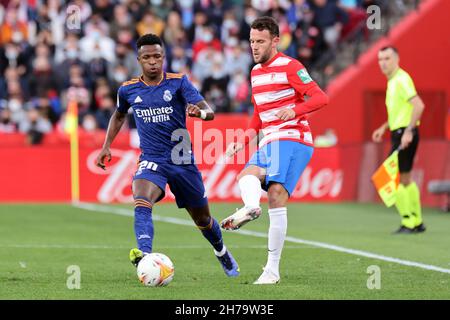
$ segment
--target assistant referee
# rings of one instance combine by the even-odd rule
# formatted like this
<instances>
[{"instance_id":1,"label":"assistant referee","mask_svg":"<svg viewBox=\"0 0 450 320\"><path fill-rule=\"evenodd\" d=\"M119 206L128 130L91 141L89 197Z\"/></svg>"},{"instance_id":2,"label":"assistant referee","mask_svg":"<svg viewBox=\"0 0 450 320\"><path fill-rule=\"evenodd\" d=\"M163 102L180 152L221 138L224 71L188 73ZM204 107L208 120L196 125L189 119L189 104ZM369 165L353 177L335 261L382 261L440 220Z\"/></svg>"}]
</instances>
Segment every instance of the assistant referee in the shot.
<instances>
[{"instance_id":1,"label":"assistant referee","mask_svg":"<svg viewBox=\"0 0 450 320\"><path fill-rule=\"evenodd\" d=\"M398 50L394 47L389 46L381 48L378 55L378 60L381 71L388 79L386 95L386 103L388 118L386 122L373 132L372 136L373 142L381 142L383 134L389 128L391 135L391 153L400 147L398 159L399 160L400 182L397 190L396 207L401 217L401 227L394 233L412 233L423 232L426 230L423 223L420 200L420 192L415 182L411 178L411 172L415 156L419 141L419 129L420 119L424 109L424 103L417 93L412 79L409 74L399 67L399 57Z\"/></svg>"}]
</instances>

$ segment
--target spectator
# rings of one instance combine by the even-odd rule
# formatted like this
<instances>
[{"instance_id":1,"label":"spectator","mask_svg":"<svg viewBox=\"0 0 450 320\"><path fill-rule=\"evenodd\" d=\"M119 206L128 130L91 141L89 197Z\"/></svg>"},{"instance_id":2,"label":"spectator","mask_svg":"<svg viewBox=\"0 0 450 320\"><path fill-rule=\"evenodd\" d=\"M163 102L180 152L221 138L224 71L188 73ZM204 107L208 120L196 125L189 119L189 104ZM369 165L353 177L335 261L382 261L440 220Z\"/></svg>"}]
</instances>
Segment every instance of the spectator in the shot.
<instances>
[{"instance_id":1,"label":"spectator","mask_svg":"<svg viewBox=\"0 0 450 320\"><path fill-rule=\"evenodd\" d=\"M25 97L18 81L7 81L7 97L5 101L4 106L8 108L11 112L11 118L14 123L18 123L25 117L24 107L28 106L28 102Z\"/></svg>"},{"instance_id":2,"label":"spectator","mask_svg":"<svg viewBox=\"0 0 450 320\"><path fill-rule=\"evenodd\" d=\"M52 126L55 125L59 120L61 111L59 106L60 105L53 102L53 104L50 98L46 96L41 96L37 98L36 98L34 102L35 107L45 119L48 119L52 125Z\"/></svg>"},{"instance_id":3,"label":"spectator","mask_svg":"<svg viewBox=\"0 0 450 320\"><path fill-rule=\"evenodd\" d=\"M226 1L222 0L212 0L208 1L203 1L205 2L200 1L197 5L198 10L203 10L208 18L208 23L214 26L214 30L220 30L223 22L223 17L224 13L230 8Z\"/></svg>"},{"instance_id":4,"label":"spectator","mask_svg":"<svg viewBox=\"0 0 450 320\"><path fill-rule=\"evenodd\" d=\"M29 82L30 92L31 97L35 97L45 95L49 90L54 89L59 87L55 79L50 62L48 57L42 56L37 56L33 62L33 72Z\"/></svg>"},{"instance_id":5,"label":"spectator","mask_svg":"<svg viewBox=\"0 0 450 320\"><path fill-rule=\"evenodd\" d=\"M216 53L213 58L211 69L211 73L208 77L204 79L202 86L202 93L210 104L213 109L218 112L230 112L230 101L227 92L228 83L230 78L225 69L224 62L224 56L220 53Z\"/></svg>"},{"instance_id":6,"label":"spectator","mask_svg":"<svg viewBox=\"0 0 450 320\"><path fill-rule=\"evenodd\" d=\"M161 36L165 26L165 23L150 10L148 10L137 24L136 29L140 37L141 36L150 33L155 34L159 36Z\"/></svg>"},{"instance_id":7,"label":"spectator","mask_svg":"<svg viewBox=\"0 0 450 320\"><path fill-rule=\"evenodd\" d=\"M172 0L150 0L151 7L157 17L158 17L163 21L167 21L169 13L170 13L174 5L174 1Z\"/></svg>"},{"instance_id":8,"label":"spectator","mask_svg":"<svg viewBox=\"0 0 450 320\"><path fill-rule=\"evenodd\" d=\"M81 60L88 62L93 59L101 57L111 63L115 60L114 54L115 42L108 36L108 32L103 26L103 21L97 18L90 26L90 30L88 34L79 41L79 45L81 56Z\"/></svg>"},{"instance_id":9,"label":"spectator","mask_svg":"<svg viewBox=\"0 0 450 320\"><path fill-rule=\"evenodd\" d=\"M235 16L235 12L231 10L228 11L224 13L224 20L220 30L221 30L221 39L222 43L226 43L229 38L232 37L236 37L239 33L239 24Z\"/></svg>"},{"instance_id":10,"label":"spectator","mask_svg":"<svg viewBox=\"0 0 450 320\"><path fill-rule=\"evenodd\" d=\"M281 7L277 7L279 8L274 8L269 11L269 15L276 19L279 25L280 36L279 49L282 51L286 51L287 49L290 45L292 40L291 29L290 29L288 21L286 17L285 10Z\"/></svg>"},{"instance_id":11,"label":"spectator","mask_svg":"<svg viewBox=\"0 0 450 320\"><path fill-rule=\"evenodd\" d=\"M250 103L249 100L250 88L250 84L247 77L241 70L237 70L236 72L232 74L231 79L228 85L227 92L231 100L231 111L236 112L247 112Z\"/></svg>"},{"instance_id":12,"label":"spectator","mask_svg":"<svg viewBox=\"0 0 450 320\"><path fill-rule=\"evenodd\" d=\"M193 61L195 62L197 61L197 57L201 52L203 50L207 48L212 48L218 52L222 51L222 45L220 41L216 36L213 27L209 25L203 26L202 31L203 31L196 39L192 45L193 55Z\"/></svg>"},{"instance_id":13,"label":"spectator","mask_svg":"<svg viewBox=\"0 0 450 320\"><path fill-rule=\"evenodd\" d=\"M19 17L17 8L9 7L6 11L4 21L0 28L0 45L3 45L7 43L12 42L18 43L23 41L27 41L28 37L28 26L26 22L19 19Z\"/></svg>"},{"instance_id":14,"label":"spectator","mask_svg":"<svg viewBox=\"0 0 450 320\"><path fill-rule=\"evenodd\" d=\"M213 61L215 58L215 56L219 56L222 54L221 51L217 50L211 46L208 46L199 54L196 63L193 64L192 72L195 78L201 82L205 79L211 75Z\"/></svg>"},{"instance_id":15,"label":"spectator","mask_svg":"<svg viewBox=\"0 0 450 320\"><path fill-rule=\"evenodd\" d=\"M3 45L5 46L0 46L0 71L3 75L5 70L8 66L17 68L20 76L24 75L29 73L31 69L31 63L32 55L29 49L30 47L26 45L21 45L20 43L10 42Z\"/></svg>"},{"instance_id":16,"label":"spectator","mask_svg":"<svg viewBox=\"0 0 450 320\"><path fill-rule=\"evenodd\" d=\"M94 102L94 108L92 109L96 109L100 104L102 99L112 95L111 91L110 86L105 78L98 78L96 82L96 88L94 92L94 99L93 104Z\"/></svg>"},{"instance_id":17,"label":"spectator","mask_svg":"<svg viewBox=\"0 0 450 320\"><path fill-rule=\"evenodd\" d=\"M339 40L343 26L348 22L348 15L345 10L339 7L335 1L325 0L313 0L313 4L312 8L314 12L314 17L313 24L319 28L323 33L325 41L331 48L335 49Z\"/></svg>"},{"instance_id":18,"label":"spectator","mask_svg":"<svg viewBox=\"0 0 450 320\"><path fill-rule=\"evenodd\" d=\"M171 52L171 56L168 63L168 69L170 72L181 73L188 68L189 68L192 63L191 59L187 57L187 55L184 49L180 46L176 46L172 48Z\"/></svg>"},{"instance_id":19,"label":"spectator","mask_svg":"<svg viewBox=\"0 0 450 320\"><path fill-rule=\"evenodd\" d=\"M205 97L208 101L212 109L216 112L229 112L231 111L229 98L225 91L219 83L212 83L204 94Z\"/></svg>"},{"instance_id":20,"label":"spectator","mask_svg":"<svg viewBox=\"0 0 450 320\"><path fill-rule=\"evenodd\" d=\"M99 109L96 111L95 116L96 121L99 128L105 130L107 129L109 122L110 119L115 110L115 104L112 98L110 97L104 97L104 98L100 100Z\"/></svg>"},{"instance_id":21,"label":"spectator","mask_svg":"<svg viewBox=\"0 0 450 320\"><path fill-rule=\"evenodd\" d=\"M245 8L244 13L244 18L241 22L239 30L239 39L242 41L248 41L250 32L250 26L254 20L258 17L258 13L255 8L251 7L253 6L249 6Z\"/></svg>"},{"instance_id":22,"label":"spectator","mask_svg":"<svg viewBox=\"0 0 450 320\"><path fill-rule=\"evenodd\" d=\"M110 84L114 91L118 91L117 90L122 84L124 82L129 78L130 71L128 70L126 66L118 64L117 64L113 70L110 79Z\"/></svg>"},{"instance_id":23,"label":"spectator","mask_svg":"<svg viewBox=\"0 0 450 320\"><path fill-rule=\"evenodd\" d=\"M74 63L81 63L80 55L79 40L78 36L74 33L68 33L64 41L57 45L55 55L55 63L57 64L66 62L66 65ZM64 69L66 68L61 68Z\"/></svg>"},{"instance_id":24,"label":"spectator","mask_svg":"<svg viewBox=\"0 0 450 320\"><path fill-rule=\"evenodd\" d=\"M94 52L91 55L91 59L88 63L88 69L89 75L88 73L89 78L95 81L97 78L104 77L104 78L108 76L108 63L106 59L102 55L101 49L97 43L94 48Z\"/></svg>"},{"instance_id":25,"label":"spectator","mask_svg":"<svg viewBox=\"0 0 450 320\"><path fill-rule=\"evenodd\" d=\"M141 73L141 71L135 56L134 52L126 45L118 43L115 50L116 59L114 63L108 63L108 76L113 82L115 78L119 83L121 79L126 79L122 81L124 81L130 78L138 77ZM127 72L125 76L121 75L115 75L115 71L119 66L123 66L126 68Z\"/></svg>"},{"instance_id":26,"label":"spectator","mask_svg":"<svg viewBox=\"0 0 450 320\"><path fill-rule=\"evenodd\" d=\"M73 100L78 103L78 111L81 116L85 114L89 111L89 107L91 102L91 98L90 91L86 88L86 84L81 76L77 74L73 74L70 79L70 85L68 89L63 92L63 105L67 105L69 101Z\"/></svg>"},{"instance_id":27,"label":"spectator","mask_svg":"<svg viewBox=\"0 0 450 320\"><path fill-rule=\"evenodd\" d=\"M249 67L252 63L252 58L245 42L241 46L236 37L232 37L227 40L227 45L225 48L225 61L224 66L226 73L230 75L239 72L243 73L246 77L249 73Z\"/></svg>"},{"instance_id":28,"label":"spectator","mask_svg":"<svg viewBox=\"0 0 450 320\"><path fill-rule=\"evenodd\" d=\"M64 37L66 18L66 13L61 11L61 2L58 0L48 0L47 3L48 9L47 14L51 22L51 33L53 42L55 45L64 42Z\"/></svg>"},{"instance_id":29,"label":"spectator","mask_svg":"<svg viewBox=\"0 0 450 320\"><path fill-rule=\"evenodd\" d=\"M142 1L138 0L126 0L129 11L133 19L133 21L140 21L142 18L146 8L147 8L146 3Z\"/></svg>"},{"instance_id":30,"label":"spectator","mask_svg":"<svg viewBox=\"0 0 450 320\"><path fill-rule=\"evenodd\" d=\"M163 39L166 45L170 47L174 46L179 37L182 32L181 18L178 12L174 11L171 11L168 16L167 22L167 26L164 29L163 35Z\"/></svg>"},{"instance_id":31,"label":"spectator","mask_svg":"<svg viewBox=\"0 0 450 320\"><path fill-rule=\"evenodd\" d=\"M21 94L27 99L29 96L29 87L28 78L24 76L20 77L19 70L17 67L7 67L4 74L4 77L0 77L0 99L5 99L7 98L8 90L8 82L18 82L20 87Z\"/></svg>"},{"instance_id":32,"label":"spectator","mask_svg":"<svg viewBox=\"0 0 450 320\"><path fill-rule=\"evenodd\" d=\"M111 34L110 35L112 38L117 39L119 30L126 28L128 28L133 25L134 20L133 22L132 16L128 11L127 7L123 4L119 4L114 7L114 18L111 22L110 27Z\"/></svg>"},{"instance_id":33,"label":"spectator","mask_svg":"<svg viewBox=\"0 0 450 320\"><path fill-rule=\"evenodd\" d=\"M84 27L84 31L86 36L97 33L103 36L105 36L109 37L110 33L110 25L103 18L99 11L98 13L93 14Z\"/></svg>"},{"instance_id":34,"label":"spectator","mask_svg":"<svg viewBox=\"0 0 450 320\"><path fill-rule=\"evenodd\" d=\"M49 120L43 117L40 113L37 108L32 108L27 112L27 116L19 123L19 131L27 135L27 142L32 145L39 144L43 141L44 135L52 130L52 126Z\"/></svg>"},{"instance_id":35,"label":"spectator","mask_svg":"<svg viewBox=\"0 0 450 320\"><path fill-rule=\"evenodd\" d=\"M194 0L181 0L179 1L178 2L179 6L179 10L181 13L182 24L184 28L188 29L192 26L194 18L194 7L193 9Z\"/></svg>"},{"instance_id":36,"label":"spectator","mask_svg":"<svg viewBox=\"0 0 450 320\"><path fill-rule=\"evenodd\" d=\"M191 26L188 32L188 39L190 43L194 43L197 40L201 38L204 32L204 28L206 28L207 23L207 19L208 19L204 11L197 11L195 14L194 18L194 22Z\"/></svg>"},{"instance_id":37,"label":"spectator","mask_svg":"<svg viewBox=\"0 0 450 320\"><path fill-rule=\"evenodd\" d=\"M0 107L0 133L12 133L16 132L17 127L15 123L14 124L11 118L11 113L9 109L4 107Z\"/></svg>"},{"instance_id":38,"label":"spectator","mask_svg":"<svg viewBox=\"0 0 450 320\"><path fill-rule=\"evenodd\" d=\"M118 30L117 35L117 45L121 44L126 46L130 48L135 48L135 32L129 27L123 27Z\"/></svg>"},{"instance_id":39,"label":"spectator","mask_svg":"<svg viewBox=\"0 0 450 320\"><path fill-rule=\"evenodd\" d=\"M85 115L82 120L81 127L87 132L95 132L98 128L96 118L93 114L89 113Z\"/></svg>"},{"instance_id":40,"label":"spectator","mask_svg":"<svg viewBox=\"0 0 450 320\"><path fill-rule=\"evenodd\" d=\"M114 6L111 5L110 0L94 0L93 3L93 12L99 14L104 21L111 21L114 19L112 19L114 15Z\"/></svg>"}]
</instances>

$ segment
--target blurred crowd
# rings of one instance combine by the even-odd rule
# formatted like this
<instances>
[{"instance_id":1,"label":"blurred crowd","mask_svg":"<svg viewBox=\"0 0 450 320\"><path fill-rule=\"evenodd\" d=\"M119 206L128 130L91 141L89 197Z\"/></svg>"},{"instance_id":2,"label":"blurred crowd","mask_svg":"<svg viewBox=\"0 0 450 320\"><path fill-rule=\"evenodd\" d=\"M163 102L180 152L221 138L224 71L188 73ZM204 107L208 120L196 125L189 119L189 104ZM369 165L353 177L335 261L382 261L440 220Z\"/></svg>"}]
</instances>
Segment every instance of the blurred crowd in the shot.
<instances>
[{"instance_id":1,"label":"blurred crowd","mask_svg":"<svg viewBox=\"0 0 450 320\"><path fill-rule=\"evenodd\" d=\"M147 33L155 33L163 39L166 51L165 70L169 72L186 73L216 112L251 112L249 74L253 64L248 40L251 22L260 15L271 15L279 22L281 37L279 49L289 55L297 58L308 68L319 68L325 72L332 73L331 63L334 50L341 40L352 33L366 16L366 7L372 4L382 4L385 0L189 0L12 0L0 0L0 133L19 132L28 133L31 143L39 143L45 133L64 128L66 104L71 98L79 102L79 123L82 129L87 131L104 130L115 108L116 91L123 81L140 76L140 68L137 62L135 43L138 37ZM134 123L130 115L127 125L132 128Z\"/></svg>"}]
</instances>

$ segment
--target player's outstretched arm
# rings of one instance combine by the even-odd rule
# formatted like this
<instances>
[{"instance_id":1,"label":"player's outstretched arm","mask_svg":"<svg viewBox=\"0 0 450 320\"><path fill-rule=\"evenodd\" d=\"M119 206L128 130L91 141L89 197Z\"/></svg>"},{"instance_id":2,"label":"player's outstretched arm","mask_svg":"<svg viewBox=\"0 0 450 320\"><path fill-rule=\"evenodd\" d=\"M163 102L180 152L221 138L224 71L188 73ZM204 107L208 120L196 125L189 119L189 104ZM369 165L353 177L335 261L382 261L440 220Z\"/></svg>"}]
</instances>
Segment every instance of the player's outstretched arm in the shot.
<instances>
[{"instance_id":1,"label":"player's outstretched arm","mask_svg":"<svg viewBox=\"0 0 450 320\"><path fill-rule=\"evenodd\" d=\"M191 117L197 117L202 119L206 121L209 121L214 119L214 112L205 100L203 100L195 104L188 104L187 111L188 116Z\"/></svg>"},{"instance_id":2,"label":"player's outstretched arm","mask_svg":"<svg viewBox=\"0 0 450 320\"><path fill-rule=\"evenodd\" d=\"M104 144L101 151L96 160L96 165L101 168L105 170L106 166L105 165L105 158L110 163L111 157L110 146L120 130L126 118L126 114L119 112L116 110L111 117L108 127Z\"/></svg>"}]
</instances>

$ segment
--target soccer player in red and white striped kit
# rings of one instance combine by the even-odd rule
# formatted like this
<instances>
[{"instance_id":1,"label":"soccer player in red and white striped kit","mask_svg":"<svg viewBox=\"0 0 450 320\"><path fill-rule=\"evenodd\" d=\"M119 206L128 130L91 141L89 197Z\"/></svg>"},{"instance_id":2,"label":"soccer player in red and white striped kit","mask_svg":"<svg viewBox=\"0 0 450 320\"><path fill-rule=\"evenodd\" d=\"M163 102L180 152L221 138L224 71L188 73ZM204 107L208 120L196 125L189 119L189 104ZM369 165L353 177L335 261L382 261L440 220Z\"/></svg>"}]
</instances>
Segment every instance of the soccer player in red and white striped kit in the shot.
<instances>
[{"instance_id":1,"label":"soccer player in red and white striped kit","mask_svg":"<svg viewBox=\"0 0 450 320\"><path fill-rule=\"evenodd\" d=\"M265 16L256 19L251 25L250 44L255 64L251 73L252 97L254 112L249 126L256 134L261 130L264 136L259 143L258 149L237 177L244 205L241 209L221 222L222 229L236 230L248 222L257 218L261 215L260 201L262 189L268 191L268 199L270 224L268 234L268 258L263 273L253 284L274 284L280 281L279 264L287 228L287 211L286 204L302 173L313 155L313 139L307 118L308 114L319 109L328 104L328 97L310 77L305 67L297 60L277 51L279 40L279 28L275 19ZM226 155L231 157L246 146L255 137L246 135L240 142L231 143L227 148Z\"/></svg>"}]
</instances>

